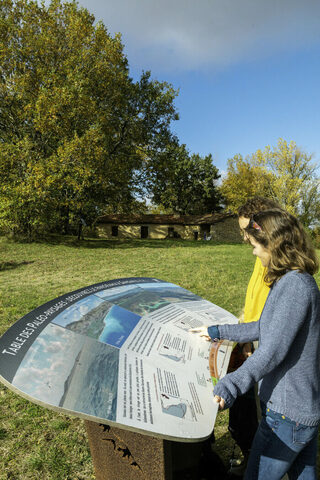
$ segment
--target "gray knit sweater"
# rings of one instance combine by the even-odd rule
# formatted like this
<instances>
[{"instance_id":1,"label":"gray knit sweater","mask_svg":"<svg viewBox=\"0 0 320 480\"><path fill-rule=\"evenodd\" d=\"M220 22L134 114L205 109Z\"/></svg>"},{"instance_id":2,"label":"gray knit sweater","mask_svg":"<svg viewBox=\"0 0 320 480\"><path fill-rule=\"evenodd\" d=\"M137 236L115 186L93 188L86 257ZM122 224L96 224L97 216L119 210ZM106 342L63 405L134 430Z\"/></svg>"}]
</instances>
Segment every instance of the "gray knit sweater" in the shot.
<instances>
[{"instance_id":1,"label":"gray knit sweater","mask_svg":"<svg viewBox=\"0 0 320 480\"><path fill-rule=\"evenodd\" d=\"M218 328L221 338L227 339L238 342L247 342L259 339L259 347L252 356L248 358L240 368L222 378L214 388L214 394L221 396L225 400L227 409L232 405L236 397L248 391L255 383L259 381L259 395L261 400L271 409L286 416L299 423L310 426L320 424L320 294L317 284L311 275L294 271L290 271L272 286L259 321L234 325L219 325Z\"/></svg>"}]
</instances>

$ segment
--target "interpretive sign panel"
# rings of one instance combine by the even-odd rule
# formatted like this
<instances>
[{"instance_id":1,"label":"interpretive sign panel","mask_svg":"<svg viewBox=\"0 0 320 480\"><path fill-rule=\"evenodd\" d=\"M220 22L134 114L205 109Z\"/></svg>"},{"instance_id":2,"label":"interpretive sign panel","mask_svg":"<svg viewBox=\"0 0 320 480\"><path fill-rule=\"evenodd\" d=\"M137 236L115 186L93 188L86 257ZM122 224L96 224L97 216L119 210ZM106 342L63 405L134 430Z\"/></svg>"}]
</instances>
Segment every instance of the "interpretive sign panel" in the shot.
<instances>
[{"instance_id":1,"label":"interpretive sign panel","mask_svg":"<svg viewBox=\"0 0 320 480\"><path fill-rule=\"evenodd\" d=\"M225 375L233 343L220 342L210 355L211 343L189 333L188 329L205 324L237 323L237 319L227 311L174 284L152 278L126 278L96 284L61 296L32 311L11 327L0 339L0 379L11 389L35 403L89 420L105 423L171 440L198 441L209 436L212 431L218 407L213 401L213 384L210 373L217 377ZM212 358L209 370L209 354Z\"/></svg>"}]
</instances>

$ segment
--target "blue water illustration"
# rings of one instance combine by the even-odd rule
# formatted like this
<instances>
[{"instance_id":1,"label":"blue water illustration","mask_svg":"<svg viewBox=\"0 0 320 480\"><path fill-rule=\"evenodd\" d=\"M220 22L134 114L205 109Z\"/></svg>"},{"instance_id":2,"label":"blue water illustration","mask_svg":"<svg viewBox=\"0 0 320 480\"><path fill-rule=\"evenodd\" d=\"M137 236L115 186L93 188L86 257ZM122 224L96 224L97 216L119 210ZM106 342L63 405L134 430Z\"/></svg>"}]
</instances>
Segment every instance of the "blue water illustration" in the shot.
<instances>
[{"instance_id":1,"label":"blue water illustration","mask_svg":"<svg viewBox=\"0 0 320 480\"><path fill-rule=\"evenodd\" d=\"M187 411L187 407L186 404L182 403L181 403L174 405L170 405L166 407L162 407L163 414L164 413L169 414L180 418L184 418Z\"/></svg>"},{"instance_id":2,"label":"blue water illustration","mask_svg":"<svg viewBox=\"0 0 320 480\"><path fill-rule=\"evenodd\" d=\"M105 326L99 337L100 341L116 347L120 348L128 337L139 321L141 316L131 312L116 305L113 305L104 319Z\"/></svg>"}]
</instances>

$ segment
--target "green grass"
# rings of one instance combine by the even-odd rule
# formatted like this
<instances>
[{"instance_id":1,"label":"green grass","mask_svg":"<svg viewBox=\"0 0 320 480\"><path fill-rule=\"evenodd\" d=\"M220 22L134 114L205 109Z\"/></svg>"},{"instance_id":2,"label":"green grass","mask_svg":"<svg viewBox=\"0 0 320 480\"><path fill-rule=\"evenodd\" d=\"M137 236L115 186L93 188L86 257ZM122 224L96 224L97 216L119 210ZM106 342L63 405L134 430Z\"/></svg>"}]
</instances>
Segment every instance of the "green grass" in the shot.
<instances>
[{"instance_id":1,"label":"green grass","mask_svg":"<svg viewBox=\"0 0 320 480\"><path fill-rule=\"evenodd\" d=\"M24 315L38 306L60 295L91 284L117 278L143 276L154 277L175 283L205 298L238 315L243 307L246 288L254 263L251 250L247 245L229 244L214 244L210 242L156 241L141 240L116 242L93 239L79 242L72 238L50 237L46 243L14 243L0 237L0 335ZM58 414L28 402L1 385L0 390L0 480L24 480L40 478L44 480L88 480L95 479L84 426L81 420ZM222 412L219 416L216 426L216 448L226 462L230 457L233 445L227 430L228 412ZM319 274L317 280L320 285Z\"/></svg>"}]
</instances>

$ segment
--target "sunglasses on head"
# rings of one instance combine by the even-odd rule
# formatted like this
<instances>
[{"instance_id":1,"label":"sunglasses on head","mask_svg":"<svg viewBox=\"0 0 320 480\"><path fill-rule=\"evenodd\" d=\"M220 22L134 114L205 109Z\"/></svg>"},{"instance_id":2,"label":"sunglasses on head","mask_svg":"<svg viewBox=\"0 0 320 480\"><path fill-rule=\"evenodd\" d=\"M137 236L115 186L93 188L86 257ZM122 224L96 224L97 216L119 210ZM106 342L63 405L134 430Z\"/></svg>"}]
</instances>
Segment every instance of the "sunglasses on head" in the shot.
<instances>
[{"instance_id":1,"label":"sunglasses on head","mask_svg":"<svg viewBox=\"0 0 320 480\"><path fill-rule=\"evenodd\" d=\"M249 225L248 226L255 229L255 230L262 231L262 229L256 221L252 218L251 218L249 222Z\"/></svg>"}]
</instances>

